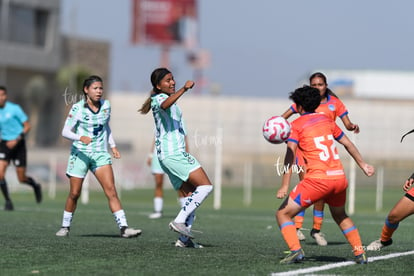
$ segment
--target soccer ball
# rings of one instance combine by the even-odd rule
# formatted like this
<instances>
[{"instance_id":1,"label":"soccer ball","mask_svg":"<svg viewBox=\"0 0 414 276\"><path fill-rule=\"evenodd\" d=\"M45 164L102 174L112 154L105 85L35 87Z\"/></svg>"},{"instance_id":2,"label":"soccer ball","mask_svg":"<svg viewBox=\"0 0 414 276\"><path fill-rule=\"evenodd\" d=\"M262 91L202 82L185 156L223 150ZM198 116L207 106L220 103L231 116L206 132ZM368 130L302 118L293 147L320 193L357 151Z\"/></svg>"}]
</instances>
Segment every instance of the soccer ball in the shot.
<instances>
[{"instance_id":1,"label":"soccer ball","mask_svg":"<svg viewBox=\"0 0 414 276\"><path fill-rule=\"evenodd\" d=\"M281 116L273 116L265 121L262 129L264 138L269 142L275 144L279 144L285 142L289 137L291 131L291 127L289 122Z\"/></svg>"}]
</instances>

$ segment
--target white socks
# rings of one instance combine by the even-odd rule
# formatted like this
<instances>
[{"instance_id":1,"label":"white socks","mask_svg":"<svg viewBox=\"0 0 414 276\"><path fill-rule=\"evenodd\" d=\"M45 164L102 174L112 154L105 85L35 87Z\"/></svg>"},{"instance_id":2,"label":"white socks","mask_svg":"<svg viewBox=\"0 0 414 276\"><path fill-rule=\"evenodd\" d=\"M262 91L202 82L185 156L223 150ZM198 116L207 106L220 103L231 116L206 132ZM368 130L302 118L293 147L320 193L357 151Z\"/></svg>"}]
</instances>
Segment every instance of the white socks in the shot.
<instances>
[{"instance_id":1,"label":"white socks","mask_svg":"<svg viewBox=\"0 0 414 276\"><path fill-rule=\"evenodd\" d=\"M154 211L157 213L161 213L163 209L163 198L161 197L155 197L153 201L154 203Z\"/></svg>"},{"instance_id":2,"label":"white socks","mask_svg":"<svg viewBox=\"0 0 414 276\"><path fill-rule=\"evenodd\" d=\"M73 216L73 214L74 213L65 211L63 212L62 227L70 227Z\"/></svg>"},{"instance_id":3,"label":"white socks","mask_svg":"<svg viewBox=\"0 0 414 276\"><path fill-rule=\"evenodd\" d=\"M120 230L123 227L128 227L127 221L125 213L123 209L120 210L113 213L115 220Z\"/></svg>"},{"instance_id":4,"label":"white socks","mask_svg":"<svg viewBox=\"0 0 414 276\"><path fill-rule=\"evenodd\" d=\"M127 227L128 226L125 213L123 209L113 213L115 220L119 228L120 229L125 226ZM70 227L72 219L73 219L73 213L65 211L63 212L62 227Z\"/></svg>"},{"instance_id":5,"label":"white socks","mask_svg":"<svg viewBox=\"0 0 414 276\"><path fill-rule=\"evenodd\" d=\"M195 211L193 211L188 217L185 223L186 223L186 225L190 230L192 227L192 225L195 219ZM188 197L181 197L180 199L179 197L180 206L183 207L184 207L186 200L187 202ZM178 239L185 243L188 242L188 241L190 238L181 234Z\"/></svg>"},{"instance_id":6,"label":"white socks","mask_svg":"<svg viewBox=\"0 0 414 276\"><path fill-rule=\"evenodd\" d=\"M203 186L198 186L191 196L187 197L183 207L182 206L181 210L177 216L174 221L177 223L186 223L187 218L188 218L193 211L195 211L208 196L214 187L211 185L201 185Z\"/></svg>"}]
</instances>

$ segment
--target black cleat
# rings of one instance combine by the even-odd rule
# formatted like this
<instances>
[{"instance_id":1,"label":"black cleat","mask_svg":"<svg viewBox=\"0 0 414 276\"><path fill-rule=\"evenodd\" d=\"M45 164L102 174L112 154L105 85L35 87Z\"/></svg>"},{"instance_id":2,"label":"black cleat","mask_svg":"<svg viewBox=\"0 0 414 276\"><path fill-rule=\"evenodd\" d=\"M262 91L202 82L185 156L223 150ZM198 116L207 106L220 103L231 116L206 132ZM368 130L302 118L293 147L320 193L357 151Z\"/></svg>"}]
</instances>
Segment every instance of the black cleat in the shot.
<instances>
[{"instance_id":1,"label":"black cleat","mask_svg":"<svg viewBox=\"0 0 414 276\"><path fill-rule=\"evenodd\" d=\"M5 204L5 206L4 210L9 211L13 211L14 209L12 202L9 200L7 200Z\"/></svg>"},{"instance_id":2,"label":"black cleat","mask_svg":"<svg viewBox=\"0 0 414 276\"><path fill-rule=\"evenodd\" d=\"M33 187L35 195L36 201L37 203L41 203L42 199L42 192L41 185L39 183L35 183L35 185Z\"/></svg>"}]
</instances>

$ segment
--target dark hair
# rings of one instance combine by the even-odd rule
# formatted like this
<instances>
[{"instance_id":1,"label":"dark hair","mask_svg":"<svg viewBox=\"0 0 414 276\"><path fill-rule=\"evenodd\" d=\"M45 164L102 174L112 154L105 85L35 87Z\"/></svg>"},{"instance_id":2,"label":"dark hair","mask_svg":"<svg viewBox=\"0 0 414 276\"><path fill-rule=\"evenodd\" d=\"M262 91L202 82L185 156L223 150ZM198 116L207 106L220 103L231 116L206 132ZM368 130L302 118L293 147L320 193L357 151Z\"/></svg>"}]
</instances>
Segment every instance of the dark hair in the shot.
<instances>
[{"instance_id":1,"label":"dark hair","mask_svg":"<svg viewBox=\"0 0 414 276\"><path fill-rule=\"evenodd\" d=\"M99 82L103 83L102 78L98 76L94 75L90 76L86 79L84 80L83 85L83 89L85 88L89 88L91 84L92 85L95 82Z\"/></svg>"},{"instance_id":2,"label":"dark hair","mask_svg":"<svg viewBox=\"0 0 414 276\"><path fill-rule=\"evenodd\" d=\"M172 73L166 68L158 68L154 70L151 75L151 83L153 87L153 91L157 93L161 92L157 87L157 86L160 82L167 74Z\"/></svg>"},{"instance_id":3,"label":"dark hair","mask_svg":"<svg viewBox=\"0 0 414 276\"><path fill-rule=\"evenodd\" d=\"M325 75L323 73L319 72L314 72L309 78L309 84L315 78L320 78L325 82L323 83L327 84L327 79ZM326 97L328 95L332 95L338 98L338 96L331 90L327 87L324 97Z\"/></svg>"},{"instance_id":4,"label":"dark hair","mask_svg":"<svg viewBox=\"0 0 414 276\"><path fill-rule=\"evenodd\" d=\"M315 112L315 109L320 105L321 97L319 90L310 86L306 85L302 86L304 87L298 88L293 92L290 93L289 99L293 100L294 102L297 106L301 106L304 110L306 112Z\"/></svg>"},{"instance_id":5,"label":"dark hair","mask_svg":"<svg viewBox=\"0 0 414 276\"><path fill-rule=\"evenodd\" d=\"M156 68L152 73L150 78L153 88L151 92L150 93L159 93L162 91L157 88L157 86L160 82L167 74L172 73L166 68ZM148 113L150 111L151 107L151 96L146 99L146 100L138 111L139 112L144 115Z\"/></svg>"},{"instance_id":6,"label":"dark hair","mask_svg":"<svg viewBox=\"0 0 414 276\"><path fill-rule=\"evenodd\" d=\"M98 82L104 83L103 82L102 78L96 75L91 75L86 79L84 80L83 85L82 92L84 93L85 101L85 108L87 105L87 95L84 91L85 88L89 88L93 83Z\"/></svg>"},{"instance_id":7,"label":"dark hair","mask_svg":"<svg viewBox=\"0 0 414 276\"><path fill-rule=\"evenodd\" d=\"M4 90L5 92L6 95L7 93L7 88L4 86L0 86L0 90Z\"/></svg>"}]
</instances>

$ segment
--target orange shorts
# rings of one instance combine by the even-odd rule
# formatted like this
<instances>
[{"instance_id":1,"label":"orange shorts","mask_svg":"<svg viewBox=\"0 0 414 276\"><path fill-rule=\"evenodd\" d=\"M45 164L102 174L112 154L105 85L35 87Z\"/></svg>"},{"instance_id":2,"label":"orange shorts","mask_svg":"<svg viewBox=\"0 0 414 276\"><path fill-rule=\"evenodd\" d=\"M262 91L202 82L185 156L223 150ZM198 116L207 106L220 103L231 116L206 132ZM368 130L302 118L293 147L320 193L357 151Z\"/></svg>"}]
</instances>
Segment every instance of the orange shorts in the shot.
<instances>
[{"instance_id":1,"label":"orange shorts","mask_svg":"<svg viewBox=\"0 0 414 276\"><path fill-rule=\"evenodd\" d=\"M298 183L290 193L289 196L293 200L299 205L306 208L319 200L323 199L328 205L335 207L340 207L345 205L346 199L347 188L348 184L347 179L345 177L337 179L326 179L310 178L306 178Z\"/></svg>"}]
</instances>

